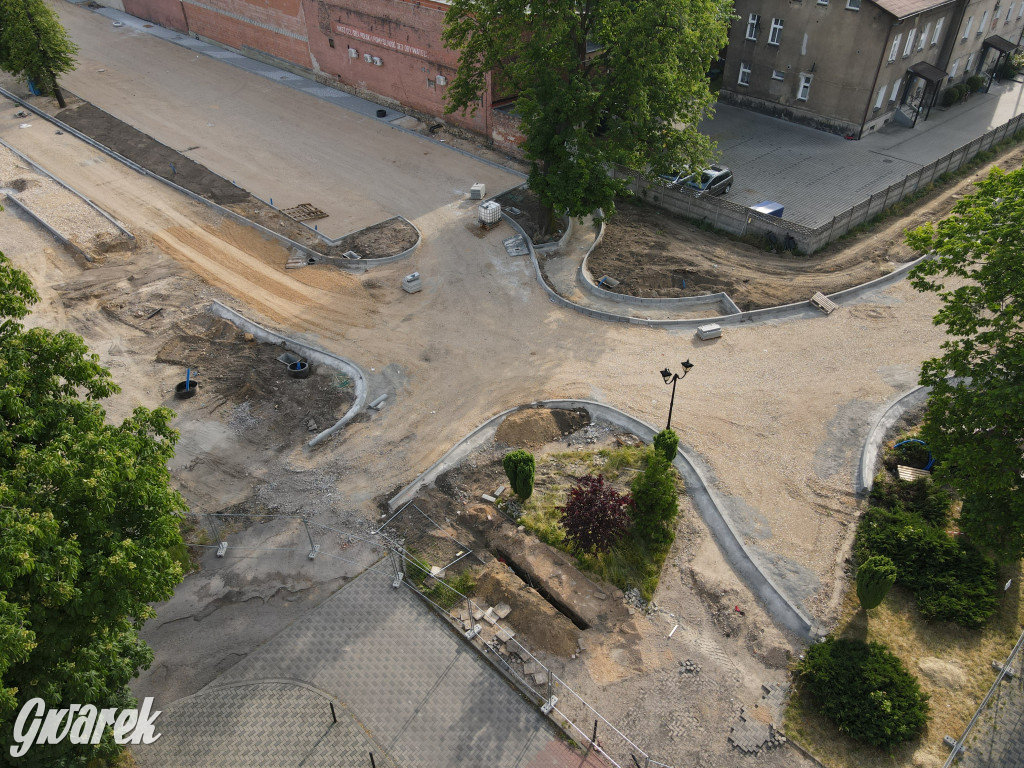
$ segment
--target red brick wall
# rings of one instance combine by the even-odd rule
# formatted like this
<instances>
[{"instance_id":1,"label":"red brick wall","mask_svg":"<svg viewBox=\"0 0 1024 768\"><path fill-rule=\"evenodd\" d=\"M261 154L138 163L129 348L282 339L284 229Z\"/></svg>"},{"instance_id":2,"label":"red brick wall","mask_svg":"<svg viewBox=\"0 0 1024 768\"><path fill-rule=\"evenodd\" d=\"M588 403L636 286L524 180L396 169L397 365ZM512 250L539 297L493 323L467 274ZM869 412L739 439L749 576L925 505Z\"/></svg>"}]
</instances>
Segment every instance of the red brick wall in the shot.
<instances>
[{"instance_id":1,"label":"red brick wall","mask_svg":"<svg viewBox=\"0 0 1024 768\"><path fill-rule=\"evenodd\" d=\"M250 47L307 68L312 66L306 41L306 27L300 0L206 0L200 5L185 0L185 10L190 31L235 48Z\"/></svg>"},{"instance_id":2,"label":"red brick wall","mask_svg":"<svg viewBox=\"0 0 1024 768\"><path fill-rule=\"evenodd\" d=\"M492 141L495 149L509 156L516 157L522 157L520 146L524 139L519 129L520 119L516 116L500 110L491 110L491 132L489 137Z\"/></svg>"},{"instance_id":3,"label":"red brick wall","mask_svg":"<svg viewBox=\"0 0 1024 768\"><path fill-rule=\"evenodd\" d=\"M352 0L330 3L319 0L303 0L310 53L318 71L337 77L342 83L394 99L408 109L433 115L444 115L446 85L437 82L438 74L450 81L454 78L458 55L442 46L441 37L446 6L427 0L414 4L403 0L359 0L357 8ZM486 107L472 117L456 113L444 119L482 134L487 134Z\"/></svg>"},{"instance_id":4,"label":"red brick wall","mask_svg":"<svg viewBox=\"0 0 1024 768\"><path fill-rule=\"evenodd\" d=\"M145 20L153 22L161 26L184 33L188 32L186 21L180 0L124 0L124 10L129 14Z\"/></svg>"}]
</instances>

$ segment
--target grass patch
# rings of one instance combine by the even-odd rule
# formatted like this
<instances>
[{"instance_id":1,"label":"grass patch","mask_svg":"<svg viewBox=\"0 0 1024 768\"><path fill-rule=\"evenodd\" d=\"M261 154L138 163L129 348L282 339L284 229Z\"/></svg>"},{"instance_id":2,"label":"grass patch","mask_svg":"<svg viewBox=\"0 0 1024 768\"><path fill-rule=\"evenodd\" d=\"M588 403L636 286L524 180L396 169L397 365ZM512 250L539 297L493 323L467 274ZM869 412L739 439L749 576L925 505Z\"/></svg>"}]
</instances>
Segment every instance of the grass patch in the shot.
<instances>
[{"instance_id":1,"label":"grass patch","mask_svg":"<svg viewBox=\"0 0 1024 768\"><path fill-rule=\"evenodd\" d=\"M579 477L589 474L603 474L607 484L620 491L628 491L630 482L645 468L650 447L641 445L591 451L572 451L549 454L537 457L537 471L534 494L525 504L519 522L545 543L572 554L581 570L589 572L623 590L639 588L645 600L650 600L657 588L663 564L671 545L656 546L643 540L634 530L604 554L580 555L567 547L564 531L559 523L558 507L564 504L569 490ZM682 481L673 469L678 494L683 491Z\"/></svg>"},{"instance_id":2,"label":"grass patch","mask_svg":"<svg viewBox=\"0 0 1024 768\"><path fill-rule=\"evenodd\" d=\"M921 617L912 594L901 587L894 587L880 606L867 615L861 610L854 589L848 591L835 635L883 643L918 677L922 689L930 695L931 719L920 738L890 750L861 745L840 734L832 723L817 713L810 700L797 685L786 712L786 736L796 741L829 768L888 768L921 764L942 764L950 751L941 744L945 735L959 737L994 680L995 674L990 665L992 660L1004 660L1017 640L1024 621L1024 608L1019 587L1022 570L1020 563L1004 570L999 577L1004 581L1013 577L1012 589L1001 594L996 614L981 630L968 630L948 622L928 622ZM937 666L935 660L963 673L962 683L952 688L937 682L922 671L922 659L927 667ZM928 755L930 759L915 763L915 755Z\"/></svg>"},{"instance_id":3,"label":"grass patch","mask_svg":"<svg viewBox=\"0 0 1024 768\"><path fill-rule=\"evenodd\" d=\"M462 599L471 595L476 585L468 568L455 575L444 580L432 578L433 585L427 588L426 583L429 576L431 567L427 561L419 557L414 550L406 550L407 560L406 577L416 588L433 602L446 610L450 609Z\"/></svg>"}]
</instances>

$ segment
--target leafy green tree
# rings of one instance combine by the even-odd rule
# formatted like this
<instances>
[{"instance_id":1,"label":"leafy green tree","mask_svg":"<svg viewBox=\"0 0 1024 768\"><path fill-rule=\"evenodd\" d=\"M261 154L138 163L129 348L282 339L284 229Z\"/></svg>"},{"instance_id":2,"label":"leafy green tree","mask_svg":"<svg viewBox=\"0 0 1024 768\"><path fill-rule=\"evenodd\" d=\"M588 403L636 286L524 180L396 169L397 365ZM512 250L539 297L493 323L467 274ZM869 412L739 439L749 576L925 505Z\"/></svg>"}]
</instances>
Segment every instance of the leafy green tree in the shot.
<instances>
[{"instance_id":1,"label":"leafy green tree","mask_svg":"<svg viewBox=\"0 0 1024 768\"><path fill-rule=\"evenodd\" d=\"M859 566L856 577L856 587L858 599L865 610L870 610L880 605L897 579L897 568L891 559L882 555L870 557Z\"/></svg>"},{"instance_id":2,"label":"leafy green tree","mask_svg":"<svg viewBox=\"0 0 1024 768\"><path fill-rule=\"evenodd\" d=\"M18 77L28 78L44 93L51 93L57 100L61 108L67 106L57 81L59 75L74 70L78 48L67 36L66 32L51 9L41 0L0 0L0 68Z\"/></svg>"},{"instance_id":3,"label":"leafy green tree","mask_svg":"<svg viewBox=\"0 0 1024 768\"><path fill-rule=\"evenodd\" d=\"M169 487L168 459L172 458L177 434L170 426L171 410L138 408L120 425L108 424L99 401L119 389L78 335L26 327L19 322L38 298L25 274L17 270L0 254L0 595L0 754L9 755L14 715L26 700L39 696L50 706L91 703L101 708L135 706L126 684L153 660L152 650L138 639L143 623L156 614L150 604L170 597L183 572L172 551L182 545L176 511L187 509L181 496ZM99 746L55 745L33 746L18 765L32 766L83 765L91 759L110 757L119 751L109 730Z\"/></svg>"},{"instance_id":4,"label":"leafy green tree","mask_svg":"<svg viewBox=\"0 0 1024 768\"><path fill-rule=\"evenodd\" d=\"M663 456L670 463L675 459L677 452L679 442L679 438L676 432L670 428L666 428L654 436L653 443L655 450Z\"/></svg>"},{"instance_id":5,"label":"leafy green tree","mask_svg":"<svg viewBox=\"0 0 1024 768\"><path fill-rule=\"evenodd\" d=\"M525 501L532 495L535 473L535 460L532 454L524 450L514 450L505 455L502 462L505 473L508 478L513 491L521 500Z\"/></svg>"},{"instance_id":6,"label":"leafy green tree","mask_svg":"<svg viewBox=\"0 0 1024 768\"><path fill-rule=\"evenodd\" d=\"M857 640L828 637L822 642L811 645L797 668L801 687L809 694L820 711L836 725L840 731L855 740L881 747L887 747L908 741L922 732L929 718L928 695L921 691L918 681L884 645Z\"/></svg>"},{"instance_id":7,"label":"leafy green tree","mask_svg":"<svg viewBox=\"0 0 1024 768\"><path fill-rule=\"evenodd\" d=\"M647 464L643 472L636 476L631 485L635 511L634 519L637 532L648 541L659 546L671 544L674 539L674 524L678 509L676 488L671 466L663 455L653 450L649 454Z\"/></svg>"},{"instance_id":8,"label":"leafy green tree","mask_svg":"<svg viewBox=\"0 0 1024 768\"><path fill-rule=\"evenodd\" d=\"M933 322L945 326L948 337L942 344L943 355L924 362L919 382L932 387L921 433L936 459L935 478L956 487L967 502L959 520L960 529L1006 562L1024 557L1024 296L1024 169L1007 173L995 168L978 186L978 191L955 204L949 217L935 225L927 224L909 233L906 241L919 252L935 255L914 268L910 279L916 289L937 293L943 304Z\"/></svg>"},{"instance_id":9,"label":"leafy green tree","mask_svg":"<svg viewBox=\"0 0 1024 768\"><path fill-rule=\"evenodd\" d=\"M713 100L706 71L725 44L732 6L725 0L552 0L541 4L528 0L452 0L446 16L443 40L448 48L460 51L458 71L447 90L447 111L475 112L483 92L494 86L501 94L516 98L515 110L521 119L524 154L531 164L529 187L553 210L581 217L599 208L612 215L615 196L625 189L626 182L608 177L609 162L660 173L704 166L712 155L712 143L696 127L711 112Z\"/></svg>"}]
</instances>

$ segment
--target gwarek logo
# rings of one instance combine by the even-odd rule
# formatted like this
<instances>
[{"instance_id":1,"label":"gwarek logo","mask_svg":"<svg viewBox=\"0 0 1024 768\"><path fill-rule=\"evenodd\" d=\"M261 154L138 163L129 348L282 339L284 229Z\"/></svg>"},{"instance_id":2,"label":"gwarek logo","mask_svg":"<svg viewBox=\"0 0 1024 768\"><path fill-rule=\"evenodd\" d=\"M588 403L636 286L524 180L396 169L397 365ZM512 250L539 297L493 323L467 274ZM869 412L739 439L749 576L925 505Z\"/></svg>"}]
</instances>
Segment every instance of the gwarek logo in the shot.
<instances>
[{"instance_id":1,"label":"gwarek logo","mask_svg":"<svg viewBox=\"0 0 1024 768\"><path fill-rule=\"evenodd\" d=\"M65 709L52 709L48 712L43 698L34 698L27 701L21 709L14 726L13 736L17 744L10 748L11 757L22 757L33 744L57 744L67 738L74 744L98 744L107 725L111 724L116 744L152 744L162 735L154 732L154 721L161 711L152 712L153 697L146 697L141 708L122 709L119 715L116 708L99 709L91 704L82 705L74 704Z\"/></svg>"}]
</instances>

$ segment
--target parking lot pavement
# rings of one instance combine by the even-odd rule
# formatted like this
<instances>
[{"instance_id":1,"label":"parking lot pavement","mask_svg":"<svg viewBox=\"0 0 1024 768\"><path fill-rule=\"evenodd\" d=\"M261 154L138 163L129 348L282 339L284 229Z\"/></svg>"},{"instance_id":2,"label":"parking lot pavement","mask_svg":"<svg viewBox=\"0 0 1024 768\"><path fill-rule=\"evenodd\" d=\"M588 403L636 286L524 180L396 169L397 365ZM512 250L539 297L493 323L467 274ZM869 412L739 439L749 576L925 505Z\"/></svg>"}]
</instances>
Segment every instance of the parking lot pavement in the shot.
<instances>
[{"instance_id":1,"label":"parking lot pavement","mask_svg":"<svg viewBox=\"0 0 1024 768\"><path fill-rule=\"evenodd\" d=\"M440 766L500 766L530 768L599 765L565 748L553 725L491 669L472 647L458 638L407 588L392 589L392 574L378 566L357 577L302 620L296 622L195 695L170 704L157 721L163 736L152 744L132 748L142 766L186 765L247 766L368 766L367 753L373 751L378 765L432 768ZM334 725L329 706L333 700L338 723Z\"/></svg>"},{"instance_id":2,"label":"parking lot pavement","mask_svg":"<svg viewBox=\"0 0 1024 768\"><path fill-rule=\"evenodd\" d=\"M768 200L784 205L784 219L811 227L820 226L854 205L1011 119L1024 109L1024 84L1014 82L993 85L990 93L975 93L968 103L946 110L934 108L927 120L920 119L913 129L891 125L856 142L843 137L728 105L718 104L714 120L706 121L700 127L717 141L723 163L735 173L735 183L727 199L744 207Z\"/></svg>"}]
</instances>

